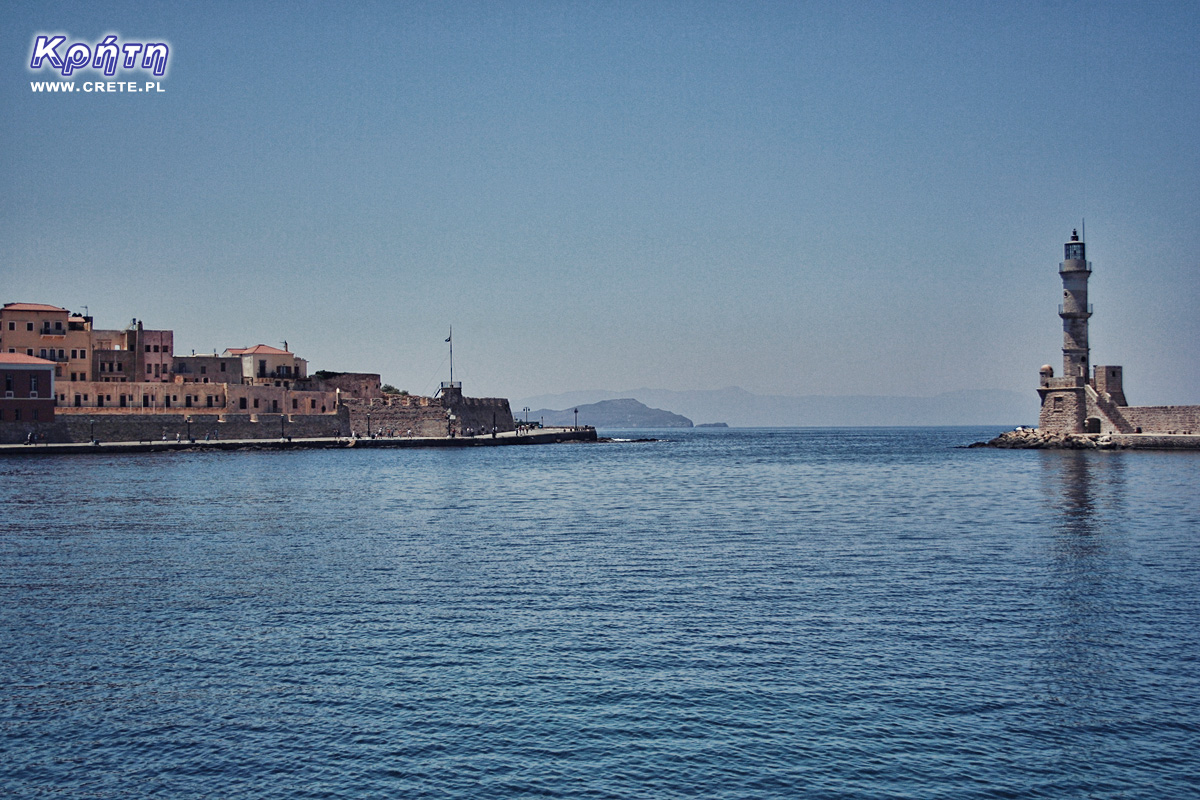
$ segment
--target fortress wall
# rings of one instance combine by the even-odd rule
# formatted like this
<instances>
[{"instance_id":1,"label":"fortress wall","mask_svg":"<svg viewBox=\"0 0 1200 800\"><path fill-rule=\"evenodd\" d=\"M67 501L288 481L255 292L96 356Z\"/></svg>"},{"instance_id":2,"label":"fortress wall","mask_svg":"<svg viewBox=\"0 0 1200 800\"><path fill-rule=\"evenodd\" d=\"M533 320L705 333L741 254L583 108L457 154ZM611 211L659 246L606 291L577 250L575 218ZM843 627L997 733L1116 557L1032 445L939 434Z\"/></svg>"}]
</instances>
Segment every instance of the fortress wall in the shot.
<instances>
[{"instance_id":1,"label":"fortress wall","mask_svg":"<svg viewBox=\"0 0 1200 800\"><path fill-rule=\"evenodd\" d=\"M1200 434L1200 406L1164 406L1150 407L1128 406L1120 409L1123 416L1134 429L1141 428L1143 433L1183 433Z\"/></svg>"},{"instance_id":2,"label":"fortress wall","mask_svg":"<svg viewBox=\"0 0 1200 800\"><path fill-rule=\"evenodd\" d=\"M456 416L455 427L460 433L470 428L477 432L491 432L493 424L499 432L514 431L516 426L508 400L504 398L468 398L464 397L455 399L449 410Z\"/></svg>"},{"instance_id":3,"label":"fortress wall","mask_svg":"<svg viewBox=\"0 0 1200 800\"><path fill-rule=\"evenodd\" d=\"M349 414L344 411L337 414L312 415L248 414L177 414L99 413L92 415L73 415L60 417L55 424L39 426L35 432L44 434L46 442L89 442L92 435L103 442L160 441L164 435L171 441L177 436L187 439L189 429L187 418L192 420L190 428L192 437L202 441L207 434L224 440L239 439L278 439L282 436L305 438L349 435ZM0 424L0 443L21 443L31 428L12 423Z\"/></svg>"},{"instance_id":4,"label":"fortress wall","mask_svg":"<svg viewBox=\"0 0 1200 800\"><path fill-rule=\"evenodd\" d=\"M1042 404L1039 416L1038 430L1047 433L1076 433L1082 431L1087 407L1087 402L1082 389L1065 389L1067 390L1049 391L1043 390Z\"/></svg>"},{"instance_id":5,"label":"fortress wall","mask_svg":"<svg viewBox=\"0 0 1200 800\"><path fill-rule=\"evenodd\" d=\"M24 444L30 432L41 441L60 443L70 441L67 426L60 418L56 422L50 423L24 422L0 422L0 444Z\"/></svg>"},{"instance_id":6,"label":"fortress wall","mask_svg":"<svg viewBox=\"0 0 1200 800\"><path fill-rule=\"evenodd\" d=\"M367 416L370 415L370 430L376 431L383 430L387 435L406 436L410 430L414 436L433 437L445 437L448 433L447 411L436 399L407 395L386 395L381 398L367 400L363 399L343 398L343 402L348 411L352 430L360 434L368 432Z\"/></svg>"},{"instance_id":7,"label":"fortress wall","mask_svg":"<svg viewBox=\"0 0 1200 800\"><path fill-rule=\"evenodd\" d=\"M357 399L364 400L381 397L381 375L372 373L345 373L325 378L308 378L313 390L329 392L341 391L343 400L350 399Z\"/></svg>"}]
</instances>

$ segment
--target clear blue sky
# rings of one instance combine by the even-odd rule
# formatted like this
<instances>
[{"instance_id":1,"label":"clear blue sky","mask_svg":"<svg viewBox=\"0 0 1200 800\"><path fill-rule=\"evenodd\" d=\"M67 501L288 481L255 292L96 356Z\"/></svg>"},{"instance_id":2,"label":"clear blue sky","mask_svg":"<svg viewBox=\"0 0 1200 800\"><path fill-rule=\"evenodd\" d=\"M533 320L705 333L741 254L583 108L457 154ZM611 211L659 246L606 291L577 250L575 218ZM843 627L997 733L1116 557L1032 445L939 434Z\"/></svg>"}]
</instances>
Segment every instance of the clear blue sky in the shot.
<instances>
[{"instance_id":1,"label":"clear blue sky","mask_svg":"<svg viewBox=\"0 0 1200 800\"><path fill-rule=\"evenodd\" d=\"M8 3L0 11L0 205L0 299L89 308L101 327L120 327L134 317L175 330L178 353L286 341L315 369L371 371L412 392L431 392L446 375L444 338L454 324L456 374L469 394L513 397L596 388L708 389L734 385L769 394L926 394L981 387L1033 392L1041 363L1061 364L1058 265L1064 240L1084 217L1092 262L1093 362L1123 364L1132 403L1200 403L1200 3L1183 3L504 3ZM164 94L34 94L28 60L35 34L58 31L91 45L111 30L126 40L164 39L172 46Z\"/></svg>"}]
</instances>

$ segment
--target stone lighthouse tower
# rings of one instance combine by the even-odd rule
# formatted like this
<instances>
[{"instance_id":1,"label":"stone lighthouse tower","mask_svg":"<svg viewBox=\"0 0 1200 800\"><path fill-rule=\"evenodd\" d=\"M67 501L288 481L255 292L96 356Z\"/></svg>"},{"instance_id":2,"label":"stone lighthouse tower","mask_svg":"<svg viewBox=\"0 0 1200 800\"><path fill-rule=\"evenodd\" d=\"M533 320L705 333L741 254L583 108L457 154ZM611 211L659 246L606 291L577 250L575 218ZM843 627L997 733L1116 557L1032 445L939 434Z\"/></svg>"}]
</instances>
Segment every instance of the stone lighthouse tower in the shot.
<instances>
[{"instance_id":1,"label":"stone lighthouse tower","mask_svg":"<svg viewBox=\"0 0 1200 800\"><path fill-rule=\"evenodd\" d=\"M1064 245L1064 259L1059 270L1063 286L1063 300L1059 308L1059 315L1063 321L1063 376L1088 378L1090 374L1088 334L1088 321L1092 314L1088 301L1087 285L1091 272L1091 265L1086 259L1085 243L1079 240L1078 231L1073 231L1070 240Z\"/></svg>"},{"instance_id":2,"label":"stone lighthouse tower","mask_svg":"<svg viewBox=\"0 0 1200 800\"><path fill-rule=\"evenodd\" d=\"M1039 394L1042 400L1038 428L1047 433L1082 433L1085 429L1089 406L1088 400L1089 366L1088 321L1091 316L1091 309L1087 301L1087 285L1092 269L1086 258L1085 243L1079 240L1078 231L1073 231L1070 240L1065 244L1064 259L1059 268L1063 291L1059 314L1063 323L1063 373L1057 379L1050 364L1040 369Z\"/></svg>"}]
</instances>

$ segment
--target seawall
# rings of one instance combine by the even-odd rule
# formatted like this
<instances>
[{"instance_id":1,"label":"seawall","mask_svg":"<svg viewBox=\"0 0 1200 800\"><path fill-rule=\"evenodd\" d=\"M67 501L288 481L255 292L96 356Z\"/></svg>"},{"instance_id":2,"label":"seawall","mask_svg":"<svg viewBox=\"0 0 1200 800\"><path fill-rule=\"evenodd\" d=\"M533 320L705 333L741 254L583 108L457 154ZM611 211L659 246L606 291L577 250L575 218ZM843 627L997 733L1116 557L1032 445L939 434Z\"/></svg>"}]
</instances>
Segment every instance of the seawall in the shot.
<instances>
[{"instance_id":1,"label":"seawall","mask_svg":"<svg viewBox=\"0 0 1200 800\"><path fill-rule=\"evenodd\" d=\"M45 443L32 445L16 444L0 444L0 456L79 455L112 455L116 454L262 450L280 451L310 449L356 449L458 448L535 445L598 441L595 428L542 428L522 436L510 431L496 436L458 437L413 437L379 438L323 437L280 439L227 439L209 440L101 442L97 444L74 442Z\"/></svg>"}]
</instances>

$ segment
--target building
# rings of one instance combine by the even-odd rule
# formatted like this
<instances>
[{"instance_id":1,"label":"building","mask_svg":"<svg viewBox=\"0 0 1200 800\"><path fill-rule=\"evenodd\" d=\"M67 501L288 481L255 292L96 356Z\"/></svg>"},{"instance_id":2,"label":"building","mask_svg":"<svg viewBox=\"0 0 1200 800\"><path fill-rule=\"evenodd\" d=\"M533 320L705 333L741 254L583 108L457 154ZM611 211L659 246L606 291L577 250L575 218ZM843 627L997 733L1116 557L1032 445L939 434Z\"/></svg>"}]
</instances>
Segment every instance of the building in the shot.
<instances>
[{"instance_id":1,"label":"building","mask_svg":"<svg viewBox=\"0 0 1200 800\"><path fill-rule=\"evenodd\" d=\"M28 355L55 363L55 376L60 380L92 380L92 317L72 314L66 309L50 305L18 302L5 304L0 311L0 353Z\"/></svg>"},{"instance_id":2,"label":"building","mask_svg":"<svg viewBox=\"0 0 1200 800\"><path fill-rule=\"evenodd\" d=\"M134 319L124 330L92 330L92 380L103 382L172 382L171 369L173 361L173 330L146 330L140 320Z\"/></svg>"},{"instance_id":3,"label":"building","mask_svg":"<svg viewBox=\"0 0 1200 800\"><path fill-rule=\"evenodd\" d=\"M1123 366L1091 365L1087 330L1094 310L1088 300L1088 281L1092 272L1092 264L1086 258L1086 245L1074 230L1064 249L1064 258L1059 267L1063 290L1059 313L1063 325L1062 374L1056 377L1050 364L1040 367L1038 392L1041 400L1038 431L1047 434L1195 434L1200 433L1200 406L1129 406L1123 387Z\"/></svg>"},{"instance_id":4,"label":"building","mask_svg":"<svg viewBox=\"0 0 1200 800\"><path fill-rule=\"evenodd\" d=\"M294 382L304 380L307 376L307 361L286 350L259 344L249 348L230 348L225 351L226 356L240 358L242 381L248 384L262 386L271 385L287 388Z\"/></svg>"},{"instance_id":5,"label":"building","mask_svg":"<svg viewBox=\"0 0 1200 800\"><path fill-rule=\"evenodd\" d=\"M0 422L12 422L26 424L55 422L55 372L58 366L55 362L21 353L0 353L0 369L4 382L4 392L0 400Z\"/></svg>"}]
</instances>

